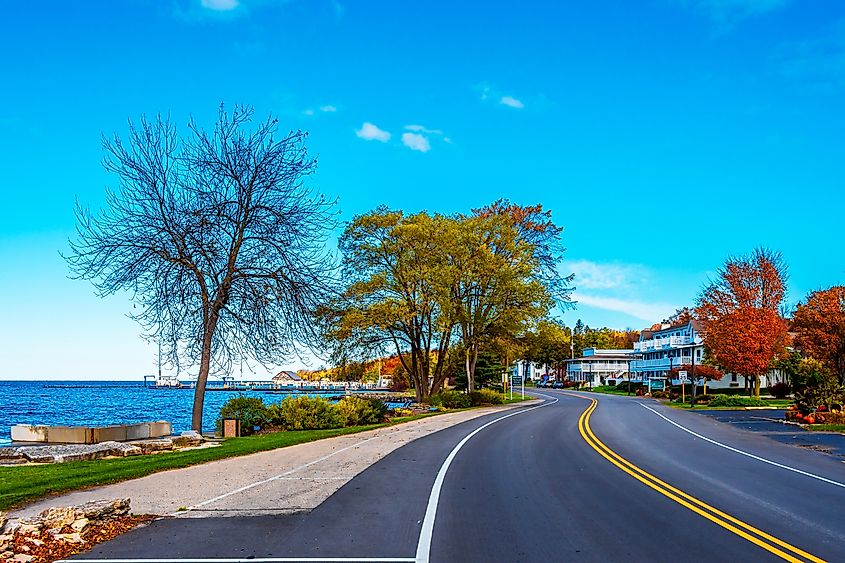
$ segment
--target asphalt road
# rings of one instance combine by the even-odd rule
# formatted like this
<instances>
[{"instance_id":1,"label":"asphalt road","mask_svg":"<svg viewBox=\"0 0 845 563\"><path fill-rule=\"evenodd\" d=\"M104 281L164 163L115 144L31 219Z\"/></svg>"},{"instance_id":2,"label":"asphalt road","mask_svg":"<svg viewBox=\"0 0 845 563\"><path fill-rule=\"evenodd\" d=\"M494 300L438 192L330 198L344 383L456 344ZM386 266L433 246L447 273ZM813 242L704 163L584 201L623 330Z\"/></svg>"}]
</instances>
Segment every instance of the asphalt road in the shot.
<instances>
[{"instance_id":1,"label":"asphalt road","mask_svg":"<svg viewBox=\"0 0 845 563\"><path fill-rule=\"evenodd\" d=\"M87 559L291 558L295 560L336 558L435 561L845 561L845 465L835 457L785 444L712 418L666 408L651 400L600 395L574 394L548 390L542 405L476 419L421 438L400 448L354 478L318 507L307 513L239 518L167 519L126 534L80 557Z\"/></svg>"}]
</instances>

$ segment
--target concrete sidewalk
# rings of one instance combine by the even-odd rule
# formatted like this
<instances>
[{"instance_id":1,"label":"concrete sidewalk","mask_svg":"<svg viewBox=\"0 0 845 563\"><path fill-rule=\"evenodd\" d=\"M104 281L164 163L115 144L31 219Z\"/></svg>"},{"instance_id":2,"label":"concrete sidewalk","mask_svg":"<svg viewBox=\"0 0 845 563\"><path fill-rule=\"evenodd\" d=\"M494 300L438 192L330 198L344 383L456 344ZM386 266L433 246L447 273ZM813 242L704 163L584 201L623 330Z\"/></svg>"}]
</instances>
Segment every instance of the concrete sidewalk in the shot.
<instances>
[{"instance_id":1,"label":"concrete sidewalk","mask_svg":"<svg viewBox=\"0 0 845 563\"><path fill-rule=\"evenodd\" d=\"M322 440L155 474L124 482L44 499L10 513L10 518L29 517L49 507L75 505L98 499L131 498L131 512L138 514L172 515L182 517L236 516L281 514L313 509L355 476L396 449L418 438L478 417L538 403L537 399L513 405L482 408L430 417L376 430Z\"/></svg>"}]
</instances>

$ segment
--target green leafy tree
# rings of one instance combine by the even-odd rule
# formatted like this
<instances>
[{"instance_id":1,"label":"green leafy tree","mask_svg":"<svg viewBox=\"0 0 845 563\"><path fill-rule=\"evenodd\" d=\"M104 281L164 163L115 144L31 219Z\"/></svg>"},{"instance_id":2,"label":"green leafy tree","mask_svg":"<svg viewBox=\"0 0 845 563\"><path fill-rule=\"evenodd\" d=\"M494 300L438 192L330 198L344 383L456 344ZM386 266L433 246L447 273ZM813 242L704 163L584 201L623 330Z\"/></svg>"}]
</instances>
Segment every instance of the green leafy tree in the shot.
<instances>
[{"instance_id":1,"label":"green leafy tree","mask_svg":"<svg viewBox=\"0 0 845 563\"><path fill-rule=\"evenodd\" d=\"M465 350L465 365L469 392L475 389L475 373L479 352L485 340L493 337L495 333L514 333L524 322L544 317L554 304L555 291L561 303L568 303L568 290L563 290L560 276L537 275L546 268L554 268L554 263L543 264L544 255L558 261L560 254L553 249L560 237L560 229L551 222L548 214L541 207L527 208L512 205L506 202L498 202L491 206L477 210L474 215L455 217L455 236L444 249L453 272L449 277L452 281L452 305ZM539 231L544 233L543 238L536 236Z\"/></svg>"},{"instance_id":2,"label":"green leafy tree","mask_svg":"<svg viewBox=\"0 0 845 563\"><path fill-rule=\"evenodd\" d=\"M451 269L442 250L455 236L454 222L446 217L424 213L409 215L382 207L357 217L346 228L340 240L340 246L343 256L343 273L348 285L341 297L321 310L320 314L328 345L333 346L335 357L355 354L365 358L381 357L389 352L397 355L415 390L417 399L421 401L439 390L446 376L444 369L448 350L455 338L456 321L451 302Z\"/></svg>"}]
</instances>

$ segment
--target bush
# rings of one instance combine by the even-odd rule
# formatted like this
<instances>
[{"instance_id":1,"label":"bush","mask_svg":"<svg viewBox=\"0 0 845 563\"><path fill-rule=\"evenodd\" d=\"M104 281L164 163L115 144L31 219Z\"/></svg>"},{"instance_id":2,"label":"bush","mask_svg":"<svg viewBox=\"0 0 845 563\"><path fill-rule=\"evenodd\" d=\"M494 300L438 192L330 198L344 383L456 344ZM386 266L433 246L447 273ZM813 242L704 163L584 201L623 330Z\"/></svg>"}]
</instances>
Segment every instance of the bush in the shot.
<instances>
[{"instance_id":1,"label":"bush","mask_svg":"<svg viewBox=\"0 0 845 563\"><path fill-rule=\"evenodd\" d=\"M458 391L452 390L444 390L429 397L429 405L437 407L441 407L449 409L466 408L471 406L470 398L468 395Z\"/></svg>"},{"instance_id":2,"label":"bush","mask_svg":"<svg viewBox=\"0 0 845 563\"><path fill-rule=\"evenodd\" d=\"M220 414L217 422L218 428L222 428L222 423L223 419L239 419L241 422L241 434L248 435L253 433L256 427L261 428L265 427L271 423L271 418L269 410L260 397L247 397L243 395L238 395L231 398L221 407Z\"/></svg>"},{"instance_id":3,"label":"bush","mask_svg":"<svg viewBox=\"0 0 845 563\"><path fill-rule=\"evenodd\" d=\"M722 394L714 394L709 401L709 406L714 407L735 407L758 406L766 406L765 401L752 397L731 396Z\"/></svg>"},{"instance_id":4,"label":"bush","mask_svg":"<svg viewBox=\"0 0 845 563\"><path fill-rule=\"evenodd\" d=\"M344 415L341 411L326 400L319 397L314 398L306 396L285 398L281 403L271 405L269 409L272 422L289 430L304 430L338 428L345 426L346 422Z\"/></svg>"},{"instance_id":5,"label":"bush","mask_svg":"<svg viewBox=\"0 0 845 563\"><path fill-rule=\"evenodd\" d=\"M494 391L489 389L483 389L474 391L468 394L471 406L488 405L495 405L502 404L503 402L502 396Z\"/></svg>"},{"instance_id":6,"label":"bush","mask_svg":"<svg viewBox=\"0 0 845 563\"><path fill-rule=\"evenodd\" d=\"M627 392L629 383L627 380L623 382L619 382L614 388L618 391ZM635 392L637 388L642 387L644 383L638 382L630 382L630 388L631 392Z\"/></svg>"},{"instance_id":7,"label":"bush","mask_svg":"<svg viewBox=\"0 0 845 563\"><path fill-rule=\"evenodd\" d=\"M379 399L373 398L367 398L356 396L346 396L334 405L343 418L347 426L351 426L375 424L383 422L388 410L384 402Z\"/></svg>"},{"instance_id":8,"label":"bush","mask_svg":"<svg viewBox=\"0 0 845 563\"><path fill-rule=\"evenodd\" d=\"M770 394L777 399L783 399L788 396L790 391L790 387L787 383L779 382L769 388Z\"/></svg>"}]
</instances>

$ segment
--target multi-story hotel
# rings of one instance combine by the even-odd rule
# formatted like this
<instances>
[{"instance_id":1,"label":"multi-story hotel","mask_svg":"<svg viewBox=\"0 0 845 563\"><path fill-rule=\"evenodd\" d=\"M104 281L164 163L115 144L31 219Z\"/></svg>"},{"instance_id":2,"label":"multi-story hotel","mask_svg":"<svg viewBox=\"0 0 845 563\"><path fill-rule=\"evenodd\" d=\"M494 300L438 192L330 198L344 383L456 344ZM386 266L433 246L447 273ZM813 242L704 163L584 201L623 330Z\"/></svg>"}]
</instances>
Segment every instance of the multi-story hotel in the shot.
<instances>
[{"instance_id":1,"label":"multi-story hotel","mask_svg":"<svg viewBox=\"0 0 845 563\"><path fill-rule=\"evenodd\" d=\"M692 320L684 324L670 326L664 324L660 330L645 330L641 332L640 341L634 343L633 351L639 358L632 361L630 369L633 381L646 381L650 379L667 377L669 371L684 365L701 365L704 355L704 346L698 321Z\"/></svg>"}]
</instances>

